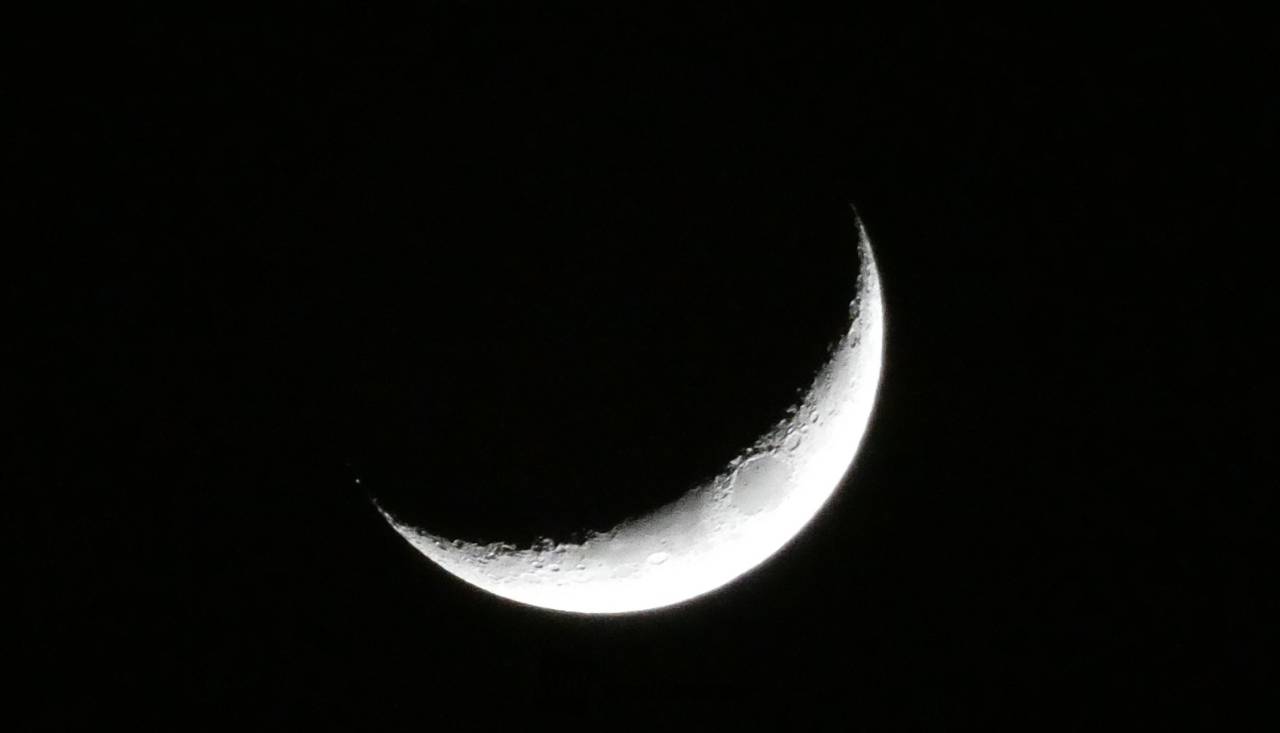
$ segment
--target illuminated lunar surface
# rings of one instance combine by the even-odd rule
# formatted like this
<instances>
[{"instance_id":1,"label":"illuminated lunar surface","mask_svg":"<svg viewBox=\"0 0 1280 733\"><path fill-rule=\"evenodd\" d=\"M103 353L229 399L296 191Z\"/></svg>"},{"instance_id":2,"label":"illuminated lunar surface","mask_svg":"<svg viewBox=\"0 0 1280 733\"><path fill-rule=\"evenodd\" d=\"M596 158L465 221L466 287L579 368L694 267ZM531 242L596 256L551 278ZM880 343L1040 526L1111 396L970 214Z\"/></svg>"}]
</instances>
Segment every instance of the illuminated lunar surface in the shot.
<instances>
[{"instance_id":1,"label":"illuminated lunar surface","mask_svg":"<svg viewBox=\"0 0 1280 733\"><path fill-rule=\"evenodd\" d=\"M428 559L466 582L497 595L528 605L570 612L604 614L635 612L676 604L719 588L767 560L803 529L835 491L855 457L871 415L882 366L884 320L879 278L868 238L859 221L857 249L850 247L850 275L859 278L855 298L850 304L847 326L805 394L767 433L728 464L719 475L652 513L622 522L609 531L588 533L581 542L571 543L545 539L526 547L502 542L483 544L437 535L401 522L379 507L389 524Z\"/></svg>"}]
</instances>

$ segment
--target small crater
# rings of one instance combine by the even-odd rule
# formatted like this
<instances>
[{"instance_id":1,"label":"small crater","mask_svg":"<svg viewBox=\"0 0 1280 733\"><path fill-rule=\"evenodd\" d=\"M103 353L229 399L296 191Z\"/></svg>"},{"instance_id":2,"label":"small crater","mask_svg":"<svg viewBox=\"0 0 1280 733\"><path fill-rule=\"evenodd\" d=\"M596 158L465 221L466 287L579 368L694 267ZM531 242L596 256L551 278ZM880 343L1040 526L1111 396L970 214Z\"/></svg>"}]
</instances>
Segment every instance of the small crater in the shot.
<instances>
[{"instance_id":1,"label":"small crater","mask_svg":"<svg viewBox=\"0 0 1280 733\"><path fill-rule=\"evenodd\" d=\"M790 453L794 453L799 447L802 441L802 433L799 431L794 431L789 433L784 443L784 449Z\"/></svg>"}]
</instances>

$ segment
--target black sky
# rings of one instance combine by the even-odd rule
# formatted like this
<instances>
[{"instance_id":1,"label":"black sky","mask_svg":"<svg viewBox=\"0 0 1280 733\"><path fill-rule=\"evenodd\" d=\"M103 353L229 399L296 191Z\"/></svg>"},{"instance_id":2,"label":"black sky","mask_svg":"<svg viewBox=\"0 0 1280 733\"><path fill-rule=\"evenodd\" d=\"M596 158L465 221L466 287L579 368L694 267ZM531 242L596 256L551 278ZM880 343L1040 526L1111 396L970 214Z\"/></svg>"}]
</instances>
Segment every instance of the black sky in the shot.
<instances>
[{"instance_id":1,"label":"black sky","mask_svg":"<svg viewBox=\"0 0 1280 733\"><path fill-rule=\"evenodd\" d=\"M1256 631L1270 614L1259 547L1269 505L1254 472L1263 458L1261 393L1252 377L1264 289L1250 257L1269 231L1247 225L1266 189L1262 155L1274 149L1274 95L1254 74L1268 56L1244 22L1214 15L1198 19L977 18L936 9L913 19L865 13L801 22L753 7L672 17L603 11L569 17L506 15L464 2L401 17L161 18L36 31L19 48L23 110L9 148L18 160L20 229L6 274L16 425L5 482L23 505L5 523L20 545L15 607L36 729L96 721L107 710L148 716L213 710L249 720L426 721L446 711L482 723L503 710L456 711L453 697L474 686L512 687L528 698L636 691L671 704L802 691L856 722L956 723L1030 706L1039 716L1085 723L1105 709L1170 709L1216 720L1222 695L1252 701L1275 670ZM886 366L875 416L852 478L791 548L727 589L675 609L623 619L569 617L516 606L471 589L424 561L380 521L367 492L460 531L522 537L612 521L681 491L665 477L706 475L779 415L826 349L850 287L848 202L857 205L877 249L888 314Z\"/></svg>"}]
</instances>

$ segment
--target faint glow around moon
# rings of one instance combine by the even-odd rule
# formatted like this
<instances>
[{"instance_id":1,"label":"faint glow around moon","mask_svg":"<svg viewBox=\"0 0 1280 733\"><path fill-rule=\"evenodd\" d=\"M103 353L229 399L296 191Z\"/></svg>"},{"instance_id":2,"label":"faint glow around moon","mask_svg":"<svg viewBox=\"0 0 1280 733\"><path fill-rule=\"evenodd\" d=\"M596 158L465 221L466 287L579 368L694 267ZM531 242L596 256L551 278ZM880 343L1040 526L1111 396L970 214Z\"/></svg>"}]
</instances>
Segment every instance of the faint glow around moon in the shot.
<instances>
[{"instance_id":1,"label":"faint glow around moon","mask_svg":"<svg viewBox=\"0 0 1280 733\"><path fill-rule=\"evenodd\" d=\"M869 241L859 220L857 295L850 305L848 327L803 398L770 431L728 465L720 475L652 513L623 522L607 532L594 533L578 544L542 540L527 548L500 542L482 544L438 536L400 522L379 506L388 523L427 558L468 583L513 601L549 609L592 614L635 612L679 603L723 586L762 563L798 534L829 499L853 461L868 425L882 369L884 318L879 278Z\"/></svg>"}]
</instances>

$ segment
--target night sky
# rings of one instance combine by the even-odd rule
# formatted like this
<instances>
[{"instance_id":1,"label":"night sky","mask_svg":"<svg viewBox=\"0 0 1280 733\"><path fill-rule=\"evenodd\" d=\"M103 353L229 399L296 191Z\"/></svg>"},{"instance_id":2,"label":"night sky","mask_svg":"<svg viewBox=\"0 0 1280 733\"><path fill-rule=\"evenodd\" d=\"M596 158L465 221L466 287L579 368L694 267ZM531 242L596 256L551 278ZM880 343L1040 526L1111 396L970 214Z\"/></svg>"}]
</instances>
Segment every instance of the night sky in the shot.
<instances>
[{"instance_id":1,"label":"night sky","mask_svg":"<svg viewBox=\"0 0 1280 733\"><path fill-rule=\"evenodd\" d=\"M798 696L850 726L894 722L938 727L1030 710L1031 719L1090 725L1116 711L1164 710L1221 723L1275 685L1262 622L1275 616L1259 546L1274 500L1257 474L1264 456L1258 348L1265 277L1249 259L1275 228L1254 226L1274 141L1275 92L1255 76L1267 57L1243 20L972 16L935 9L912 18L860 10L802 21L753 5L664 16L636 11L506 14L477 3L444 3L400 17L301 8L294 17L151 17L34 24L18 48L17 224L4 260L11 430L3 484L16 501L4 525L19 547L5 605L18 614L19 730L89 725L114 715L358 724L460 720L487 727L516 713L495 701L631 699L635 710ZM677 607L628 617L581 617L521 607L468 586L423 559L380 519L371 496L430 527L475 538L525 540L604 526L667 501L716 471L783 414L838 336L857 270L850 204L857 206L879 259L887 316L885 368L872 422L852 473L807 530L772 560L720 591ZM469 689L496 691L479 709L459 701Z\"/></svg>"}]
</instances>

